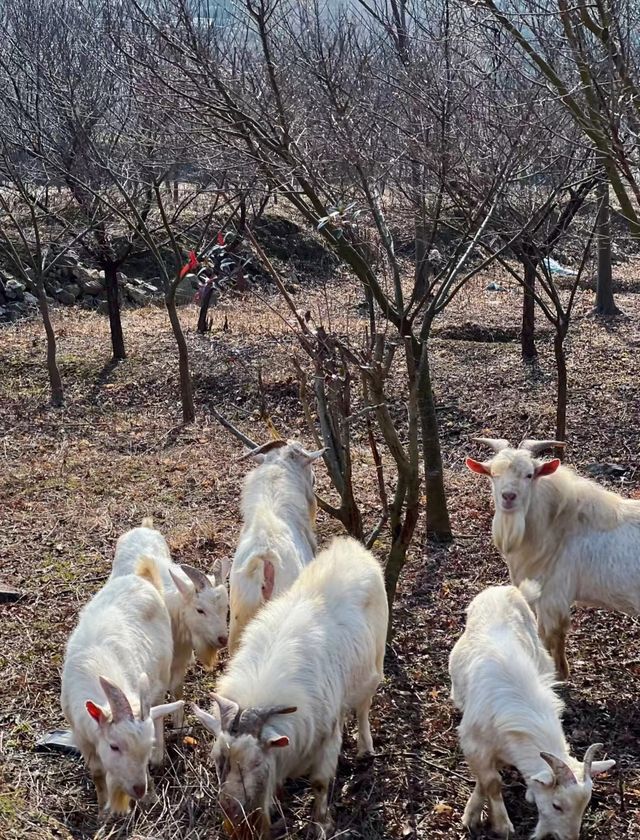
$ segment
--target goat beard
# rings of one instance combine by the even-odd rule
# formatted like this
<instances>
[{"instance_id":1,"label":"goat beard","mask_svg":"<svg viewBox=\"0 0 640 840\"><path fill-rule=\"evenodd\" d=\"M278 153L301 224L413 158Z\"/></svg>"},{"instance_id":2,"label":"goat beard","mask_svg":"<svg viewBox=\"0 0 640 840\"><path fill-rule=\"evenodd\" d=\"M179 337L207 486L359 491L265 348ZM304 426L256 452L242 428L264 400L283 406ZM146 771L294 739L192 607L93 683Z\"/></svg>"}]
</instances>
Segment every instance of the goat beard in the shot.
<instances>
[{"instance_id":1,"label":"goat beard","mask_svg":"<svg viewBox=\"0 0 640 840\"><path fill-rule=\"evenodd\" d=\"M520 548L525 537L526 525L526 519L525 514L521 511L517 511L510 513L506 513L496 509L493 520L492 527L492 532L494 543L501 553L505 555L512 553Z\"/></svg>"},{"instance_id":2,"label":"goat beard","mask_svg":"<svg viewBox=\"0 0 640 840\"><path fill-rule=\"evenodd\" d=\"M212 671L218 662L219 648L206 644L197 646L195 650L196 656L203 666L208 671Z\"/></svg>"},{"instance_id":3,"label":"goat beard","mask_svg":"<svg viewBox=\"0 0 640 840\"><path fill-rule=\"evenodd\" d=\"M109 809L113 814L122 815L126 814L129 812L131 805L131 797L125 791L120 788L116 788L110 791L109 800Z\"/></svg>"},{"instance_id":4,"label":"goat beard","mask_svg":"<svg viewBox=\"0 0 640 840\"><path fill-rule=\"evenodd\" d=\"M270 821L260 809L246 815L239 824L235 824L226 817L223 822L223 827L230 840L258 840L258 838L268 838L270 834Z\"/></svg>"}]
</instances>

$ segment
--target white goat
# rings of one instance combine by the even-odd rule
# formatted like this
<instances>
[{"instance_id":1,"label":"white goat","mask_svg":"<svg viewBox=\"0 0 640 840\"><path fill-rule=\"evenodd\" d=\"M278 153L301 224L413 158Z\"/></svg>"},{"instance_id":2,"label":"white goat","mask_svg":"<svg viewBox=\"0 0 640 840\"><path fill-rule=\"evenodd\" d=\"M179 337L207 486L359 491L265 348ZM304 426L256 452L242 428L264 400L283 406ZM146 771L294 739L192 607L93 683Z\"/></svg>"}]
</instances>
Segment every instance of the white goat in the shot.
<instances>
[{"instance_id":1,"label":"white goat","mask_svg":"<svg viewBox=\"0 0 640 840\"><path fill-rule=\"evenodd\" d=\"M99 808L125 814L129 809L131 799L140 800L147 793L148 763L161 764L163 757L163 716L182 708L183 702L162 704L169 685L172 643L170 619L161 594L161 582L153 565L145 559L140 562L137 573L110 580L81 611L78 623L68 642L62 677L61 698L62 709L71 726L73 737L87 764L96 788Z\"/></svg>"},{"instance_id":2,"label":"white goat","mask_svg":"<svg viewBox=\"0 0 640 840\"><path fill-rule=\"evenodd\" d=\"M315 521L317 511L312 464L325 450L309 453L294 441L275 440L261 446L242 457L256 459L260 465L246 476L242 494L241 507L243 522L239 543L232 562L230 578L230 615L229 648L232 655L237 648L246 625L263 604L287 589L297 577L304 566L312 560L316 552Z\"/></svg>"},{"instance_id":3,"label":"white goat","mask_svg":"<svg viewBox=\"0 0 640 840\"><path fill-rule=\"evenodd\" d=\"M466 463L471 470L491 477L495 509L492 528L493 540L507 562L512 583L517 585L526 578L538 580L543 591L536 607L540 635L554 658L558 674L563 680L569 676L569 668L565 652L565 641L570 622L570 609L573 602L635 614L640 613L640 502L623 498L578 475L555 459L544 463L533 456L547 448L564 444L553 441L524 440L518 449L509 448L508 441L480 438L480 442L490 446L498 454L483 463L467 457Z\"/></svg>"},{"instance_id":4,"label":"white goat","mask_svg":"<svg viewBox=\"0 0 640 840\"><path fill-rule=\"evenodd\" d=\"M185 674L193 658L193 651L207 669L212 670L217 662L219 650L227 644L228 595L224 581L228 570L223 569L210 576L186 564L178 565L172 563L168 545L161 533L153 528L153 520L145 517L141 527L135 528L120 537L116 545L111 577L115 578L132 572L142 556L154 561L162 580L165 602L171 618L173 645L173 656L169 689L172 699L182 699ZM173 719L176 726L182 726L182 711Z\"/></svg>"},{"instance_id":5,"label":"white goat","mask_svg":"<svg viewBox=\"0 0 640 840\"><path fill-rule=\"evenodd\" d=\"M277 788L287 779L309 774L314 792L314 820L323 825L327 823L327 795L340 753L344 720L350 709L357 713L359 754L373 750L368 716L372 698L382 678L388 614L382 571L374 557L352 538L337 538L307 566L288 591L268 604L246 628L242 644L218 684L211 715L194 706L194 714L216 737L212 752L220 783L220 803L228 829L237 840L269 834L269 811Z\"/></svg>"},{"instance_id":6,"label":"white goat","mask_svg":"<svg viewBox=\"0 0 640 840\"><path fill-rule=\"evenodd\" d=\"M554 675L553 663L538 637L535 617L528 604L537 597L540 590L534 582L524 581L519 589L512 586L490 587L479 594L468 607L466 630L452 650L449 661L453 702L463 713L459 731L461 746L477 783L465 809L462 823L471 830L479 827L483 806L488 801L491 826L501 836L514 831L501 796L500 766L515 766L524 777L527 787L527 800L537 805L538 821L533 837L538 840L550 834L558 840L578 840L583 816L592 794L592 777L609 769L616 763L612 760L593 762L594 752L603 745L591 745L582 763L570 755L560 719L563 704L553 691Z\"/></svg>"}]
</instances>

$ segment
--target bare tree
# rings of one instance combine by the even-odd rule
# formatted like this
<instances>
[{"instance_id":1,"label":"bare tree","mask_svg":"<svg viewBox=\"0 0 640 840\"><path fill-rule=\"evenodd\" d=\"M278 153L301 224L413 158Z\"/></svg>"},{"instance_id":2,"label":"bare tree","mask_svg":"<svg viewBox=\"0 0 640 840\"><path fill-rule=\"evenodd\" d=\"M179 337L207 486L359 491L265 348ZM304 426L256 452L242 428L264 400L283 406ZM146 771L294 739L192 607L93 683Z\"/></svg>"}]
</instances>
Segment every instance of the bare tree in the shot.
<instances>
[{"instance_id":1,"label":"bare tree","mask_svg":"<svg viewBox=\"0 0 640 840\"><path fill-rule=\"evenodd\" d=\"M609 191L610 185L631 232L636 237L640 236L640 183L638 179L637 142L640 126L640 96L638 88L638 43L633 34L638 22L638 4L608 0L594 4L579 0L570 4L563 0L547 0L543 3L515 2L497 4L492 0L472 4L485 10L517 44L525 63L518 67L519 72L531 73L532 68L555 93L582 132L586 142L595 150L601 163L600 195L598 292L596 310L599 314L614 314L618 311L613 300L610 256Z\"/></svg>"},{"instance_id":2,"label":"bare tree","mask_svg":"<svg viewBox=\"0 0 640 840\"><path fill-rule=\"evenodd\" d=\"M34 183L32 170L27 159L21 158L20 149L12 146L10 137L5 136L7 124L0 128L0 173L3 183L0 193L0 254L28 289L37 299L46 335L46 361L53 406L61 406L64 401L63 385L56 359L57 350L55 333L50 314L45 284L52 274L62 263L69 250L82 240L87 231L79 226L74 209L68 199Z\"/></svg>"},{"instance_id":3,"label":"bare tree","mask_svg":"<svg viewBox=\"0 0 640 840\"><path fill-rule=\"evenodd\" d=\"M244 153L259 167L264 177L323 237L362 285L363 293L394 329L402 342L409 339L414 357L416 384L427 499L427 533L435 539L451 539L428 349L432 322L471 276L484 266L475 256L477 240L494 211L496 197L508 178L517 157L517 139L497 146L487 170L492 173L473 220L456 231L452 244L429 263L424 252L445 223L452 204L445 200L455 165L467 169L475 145L467 133L454 155L449 141L456 132L448 126L458 104L452 98L465 81L462 56L458 69L442 44L467 37L461 18L454 33L447 7L440 17L445 32L428 30L423 11L413 24L416 34L415 49L442 59L443 66L404 62L395 42L399 31L384 24L393 11L379 10L364 17L344 11L324 20L317 6L284 8L280 0L247 0L245 16L222 30L181 0L160 2L152 15L149 6L133 3L138 17L164 38L176 73L168 85L181 90L185 101L197 105L201 123L217 141ZM397 243L405 217L410 217L417 244L412 284L408 286ZM377 264L372 261L359 232L366 226L376 241ZM402 186L407 171L416 172L410 196ZM418 112L428 115L420 134L415 133ZM408 115L398 91L412 103ZM392 184L393 196L385 194L382 184ZM433 90L434 79L442 79L442 89ZM465 126L465 115L460 114L456 129ZM442 137L437 143L430 141L437 131ZM159 27L157 20L173 22Z\"/></svg>"}]
</instances>

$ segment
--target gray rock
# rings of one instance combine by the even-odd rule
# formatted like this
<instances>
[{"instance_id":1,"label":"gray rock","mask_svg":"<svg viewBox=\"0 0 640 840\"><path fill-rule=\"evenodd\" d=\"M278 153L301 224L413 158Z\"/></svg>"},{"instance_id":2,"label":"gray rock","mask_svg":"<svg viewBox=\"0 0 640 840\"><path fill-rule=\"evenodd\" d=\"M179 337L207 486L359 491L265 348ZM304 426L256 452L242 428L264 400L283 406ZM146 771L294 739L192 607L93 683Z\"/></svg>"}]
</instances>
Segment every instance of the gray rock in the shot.
<instances>
[{"instance_id":1,"label":"gray rock","mask_svg":"<svg viewBox=\"0 0 640 840\"><path fill-rule=\"evenodd\" d=\"M104 290L104 286L98 279L78 280L83 293L84 294L90 296L99 296Z\"/></svg>"},{"instance_id":2,"label":"gray rock","mask_svg":"<svg viewBox=\"0 0 640 840\"><path fill-rule=\"evenodd\" d=\"M504 287L501 286L497 283L492 281L486 286L486 290L491 291L505 291Z\"/></svg>"},{"instance_id":3,"label":"gray rock","mask_svg":"<svg viewBox=\"0 0 640 840\"><path fill-rule=\"evenodd\" d=\"M77 284L71 283L66 286L66 290L69 294L73 295L74 299L76 299L80 296L81 292L81 287Z\"/></svg>"},{"instance_id":4,"label":"gray rock","mask_svg":"<svg viewBox=\"0 0 640 840\"><path fill-rule=\"evenodd\" d=\"M132 301L140 305L146 305L149 301L151 297L148 292L139 286L135 286L128 282L124 287L125 295Z\"/></svg>"},{"instance_id":5,"label":"gray rock","mask_svg":"<svg viewBox=\"0 0 640 840\"><path fill-rule=\"evenodd\" d=\"M19 301L23 300L26 287L16 279L11 278L6 281L5 286L5 293L8 300L13 301Z\"/></svg>"},{"instance_id":6,"label":"gray rock","mask_svg":"<svg viewBox=\"0 0 640 840\"><path fill-rule=\"evenodd\" d=\"M54 294L57 301L66 305L73 305L76 299L75 296L62 287L58 287L55 291Z\"/></svg>"},{"instance_id":7,"label":"gray rock","mask_svg":"<svg viewBox=\"0 0 640 840\"><path fill-rule=\"evenodd\" d=\"M31 306L38 306L38 298L29 292L27 290L24 294L24 302Z\"/></svg>"},{"instance_id":8,"label":"gray rock","mask_svg":"<svg viewBox=\"0 0 640 840\"><path fill-rule=\"evenodd\" d=\"M105 299L105 301L101 301L97 308L97 313L103 315L108 316L109 312L108 303Z\"/></svg>"}]
</instances>

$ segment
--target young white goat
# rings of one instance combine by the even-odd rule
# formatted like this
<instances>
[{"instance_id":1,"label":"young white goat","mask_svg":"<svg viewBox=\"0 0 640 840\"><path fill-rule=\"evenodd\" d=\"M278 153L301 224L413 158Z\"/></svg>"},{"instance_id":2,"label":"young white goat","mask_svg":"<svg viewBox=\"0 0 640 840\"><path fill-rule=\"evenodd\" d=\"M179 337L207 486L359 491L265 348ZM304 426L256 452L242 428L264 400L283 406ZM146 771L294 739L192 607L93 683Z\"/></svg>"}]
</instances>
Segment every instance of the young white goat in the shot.
<instances>
[{"instance_id":1,"label":"young white goat","mask_svg":"<svg viewBox=\"0 0 640 840\"><path fill-rule=\"evenodd\" d=\"M341 748L344 720L350 709L357 712L359 754L373 750L368 716L372 698L382 678L388 614L382 571L374 557L352 538L337 538L307 566L288 591L268 604L245 629L243 641L218 684L211 715L194 706L196 716L216 737L212 752L220 783L220 804L232 836L238 840L269 836L269 811L277 789L286 779L309 775L314 793L314 820L323 826L327 823L327 795Z\"/></svg>"},{"instance_id":2,"label":"young white goat","mask_svg":"<svg viewBox=\"0 0 640 840\"><path fill-rule=\"evenodd\" d=\"M569 676L569 668L565 652L565 641L570 622L570 609L573 602L635 614L640 613L640 502L623 498L578 475L555 459L544 462L537 459L536 454L551 446L564 445L553 441L523 441L518 449L510 448L507 440L479 439L498 454L483 463L467 457L467 465L472 471L490 476L495 506L492 530L494 543L506 559L512 583L517 585L526 578L538 580L542 590L536 609L540 635L554 658L558 674L563 680Z\"/></svg>"},{"instance_id":3,"label":"young white goat","mask_svg":"<svg viewBox=\"0 0 640 840\"><path fill-rule=\"evenodd\" d=\"M559 840L578 840L582 819L592 794L592 777L609 769L615 761L593 761L594 753L603 745L595 744L588 748L583 763L571 756L561 725L562 702L553 691L554 673L553 663L537 634L535 617L528 603L539 596L539 586L526 580L519 589L511 586L490 587L478 595L469 606L465 631L452 650L449 661L453 702L463 714L459 730L461 746L477 783L464 811L463 824L472 831L479 826L483 807L487 801L492 829L502 836L514 831L501 796L500 766L515 766L524 778L527 786L527 800L537 805L538 821L533 837L538 840L550 835Z\"/></svg>"},{"instance_id":4,"label":"young white goat","mask_svg":"<svg viewBox=\"0 0 640 840\"><path fill-rule=\"evenodd\" d=\"M163 758L163 716L182 708L182 702L163 704L169 681L172 643L170 619L161 594L161 582L152 563L144 559L139 564L137 573L110 580L81 611L78 623L68 642L62 677L61 698L62 709L71 726L73 737L87 764L96 788L99 807L115 813L127 813L131 800L140 800L146 795L149 763L160 764Z\"/></svg>"},{"instance_id":5,"label":"young white goat","mask_svg":"<svg viewBox=\"0 0 640 840\"><path fill-rule=\"evenodd\" d=\"M294 441L275 440L261 446L242 456L256 460L261 464L246 476L242 494L241 507L243 522L239 543L233 559L230 577L230 615L229 648L232 655L237 648L244 628L262 605L288 588L298 576L303 567L313 559L316 550L315 523L317 508L314 490L313 462L323 455L324 450L309 453Z\"/></svg>"},{"instance_id":6,"label":"young white goat","mask_svg":"<svg viewBox=\"0 0 640 840\"><path fill-rule=\"evenodd\" d=\"M120 537L116 545L111 577L115 578L132 572L142 556L149 558L154 562L162 580L165 602L171 618L173 645L173 657L171 669L170 692L173 699L182 699L184 678L195 652L196 656L207 669L212 670L217 662L219 650L227 644L227 628L228 598L225 582L227 570L222 569L210 576L186 564L178 565L172 563L168 545L161 533L153 528L153 519L145 518L141 527L135 528ZM173 719L176 726L182 726L182 710Z\"/></svg>"}]
</instances>

